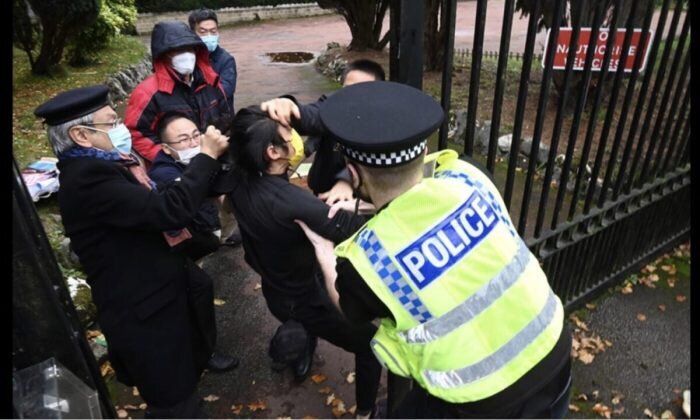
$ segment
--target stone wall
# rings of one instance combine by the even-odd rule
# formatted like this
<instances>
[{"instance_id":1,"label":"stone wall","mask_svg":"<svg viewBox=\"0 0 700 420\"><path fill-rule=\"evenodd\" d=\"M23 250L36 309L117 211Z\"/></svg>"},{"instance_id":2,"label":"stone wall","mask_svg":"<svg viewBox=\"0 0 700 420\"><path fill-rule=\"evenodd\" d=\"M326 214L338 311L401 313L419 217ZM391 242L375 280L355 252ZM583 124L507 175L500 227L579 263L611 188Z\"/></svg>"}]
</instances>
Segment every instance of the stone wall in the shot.
<instances>
[{"instance_id":1,"label":"stone wall","mask_svg":"<svg viewBox=\"0 0 700 420\"><path fill-rule=\"evenodd\" d=\"M113 103L127 98L136 85L137 85L152 73L151 54L147 54L145 58L141 61L125 68L115 74L108 77L105 83L110 89L110 98Z\"/></svg>"},{"instance_id":2,"label":"stone wall","mask_svg":"<svg viewBox=\"0 0 700 420\"><path fill-rule=\"evenodd\" d=\"M335 13L334 11L322 9L316 4L301 3L272 6L264 6L241 8L227 8L216 10L219 26L240 22L263 20L315 16ZM136 23L136 29L139 34L146 34L150 33L157 22L165 20L176 20L187 22L190 11L186 12L152 13L147 13L139 14Z\"/></svg>"}]
</instances>

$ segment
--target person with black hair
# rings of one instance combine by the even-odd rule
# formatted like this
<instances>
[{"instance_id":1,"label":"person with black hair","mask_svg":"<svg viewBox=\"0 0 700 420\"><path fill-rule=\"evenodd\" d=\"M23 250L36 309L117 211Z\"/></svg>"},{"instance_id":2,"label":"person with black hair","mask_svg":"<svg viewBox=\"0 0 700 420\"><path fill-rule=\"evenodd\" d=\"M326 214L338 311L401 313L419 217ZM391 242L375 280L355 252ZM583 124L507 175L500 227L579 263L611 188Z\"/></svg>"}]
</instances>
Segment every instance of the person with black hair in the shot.
<instances>
[{"instance_id":1,"label":"person with black hair","mask_svg":"<svg viewBox=\"0 0 700 420\"><path fill-rule=\"evenodd\" d=\"M215 11L207 8L201 8L191 12L188 18L188 22L190 27L202 40L206 45L209 52L209 59L212 66L219 76L221 83L232 113L234 109L234 97L237 79L237 71L235 57L222 48L219 44L219 36L218 19Z\"/></svg>"},{"instance_id":2,"label":"person with black hair","mask_svg":"<svg viewBox=\"0 0 700 420\"><path fill-rule=\"evenodd\" d=\"M267 112L271 118L286 126L292 127L301 134L309 136L304 145L305 153L308 157L315 151L315 156L307 178L308 185L314 193L328 204L332 204L338 201L349 200L353 198L349 172L346 170L344 157L336 148L336 142L324 135L324 130L319 117L318 111L320 106L329 96L324 94L314 104L300 105L293 96L289 95L263 102L260 107ZM350 86L359 83L380 80L385 80L385 73L381 65L374 61L367 59L357 59L347 64L341 76L342 87Z\"/></svg>"},{"instance_id":3,"label":"person with black hair","mask_svg":"<svg viewBox=\"0 0 700 420\"><path fill-rule=\"evenodd\" d=\"M198 128L202 130L220 116L232 113L217 74L209 63L209 52L204 42L184 22L174 21L162 21L155 24L151 37L151 50L154 73L137 85L129 97L125 113L125 124L131 133L134 149L146 162L148 167L161 149L155 130L159 120L168 111L180 111L196 122Z\"/></svg>"},{"instance_id":4,"label":"person with black hair","mask_svg":"<svg viewBox=\"0 0 700 420\"><path fill-rule=\"evenodd\" d=\"M274 121L257 106L240 109L232 122L230 154L234 163L234 169L229 175L230 191L227 195L241 230L246 262L261 276L263 295L272 314L282 323L292 319L301 323L310 336L324 338L331 343L355 354L357 415L367 417L374 409L381 371L381 367L370 350L370 341L377 328L370 322L354 325L348 323L327 298L315 260L313 248L294 220L302 219L327 238L336 241L345 239L364 223L364 218L339 210L332 219L328 218L329 206L307 191L289 182L287 173L296 151L292 141L293 130ZM308 373L312 359L314 338L305 355L294 367L297 379L303 380Z\"/></svg>"}]
</instances>

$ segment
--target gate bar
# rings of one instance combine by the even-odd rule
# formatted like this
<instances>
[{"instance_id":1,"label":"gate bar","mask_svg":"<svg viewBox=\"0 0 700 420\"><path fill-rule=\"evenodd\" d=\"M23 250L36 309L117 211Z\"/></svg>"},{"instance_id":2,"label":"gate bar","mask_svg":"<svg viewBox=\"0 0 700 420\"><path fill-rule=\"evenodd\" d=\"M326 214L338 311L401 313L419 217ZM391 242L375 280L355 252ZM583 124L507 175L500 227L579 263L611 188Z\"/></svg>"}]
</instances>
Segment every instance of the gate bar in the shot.
<instances>
[{"instance_id":1,"label":"gate bar","mask_svg":"<svg viewBox=\"0 0 700 420\"><path fill-rule=\"evenodd\" d=\"M571 25L573 29L569 44L569 49L566 60L563 88L563 94L559 100L555 122L550 143L550 152L548 158L545 174L542 185L542 193L538 209L534 234L535 237L539 237L541 232L546 210L546 205L554 166L554 162L558 149L561 130L563 123L566 105L569 99L569 87L573 70L573 66L576 55L581 26L581 22L582 6L579 4L574 6Z\"/></svg>"},{"instance_id":2,"label":"gate bar","mask_svg":"<svg viewBox=\"0 0 700 420\"><path fill-rule=\"evenodd\" d=\"M493 107L491 121L491 129L489 139L488 153L486 165L487 169L493 174L495 171L495 158L497 150L497 142L499 134L501 115L501 111L505 86L505 80L508 63L511 32L514 12L514 0L505 0L498 63Z\"/></svg>"},{"instance_id":3,"label":"gate bar","mask_svg":"<svg viewBox=\"0 0 700 420\"><path fill-rule=\"evenodd\" d=\"M628 56L629 48L634 30L634 18L637 11L638 1L632 2L630 13L628 17L622 49L617 70L615 76L610 99L608 103L606 115L597 147L596 155L592 172L591 180L597 180L601 169L606 148L611 125L615 114L622 81L624 74L624 70ZM587 193L584 206L584 212L588 211L592 203L595 187L591 188L591 182L589 186ZM598 207L601 207L605 197L604 191L605 185L600 189ZM624 120L620 119L618 123L624 126ZM610 162L614 163L614 159L610 158Z\"/></svg>"},{"instance_id":4,"label":"gate bar","mask_svg":"<svg viewBox=\"0 0 700 420\"><path fill-rule=\"evenodd\" d=\"M574 118L571 126L564 164L562 170L562 177L559 185L565 187L558 190L552 222L551 229L555 229L558 223L558 218L562 207L575 147L578 138L579 128L584 108L587 100L589 87L592 76L592 63L595 53L596 40L597 40L603 14L602 6L595 9L591 33L587 49L583 73L583 84L579 93L578 100L574 113ZM572 195L572 202L576 202L579 191L574 191L574 195Z\"/></svg>"},{"instance_id":5,"label":"gate bar","mask_svg":"<svg viewBox=\"0 0 700 420\"><path fill-rule=\"evenodd\" d=\"M608 72L608 68L615 39L615 36L609 36L606 45L603 61L595 90L594 102L591 108L592 111L588 122L586 135L583 148L574 188L574 198L571 202L569 213L569 219L573 218L576 208L577 200L591 148L597 120L595 116L595 111L599 109L602 98L604 85ZM620 6L620 0L616 0L615 3L612 20L608 32L610 34L616 34L617 30L617 23ZM595 188L596 182L596 178L590 176L587 189ZM586 214L587 210L582 213Z\"/></svg>"},{"instance_id":6,"label":"gate bar","mask_svg":"<svg viewBox=\"0 0 700 420\"><path fill-rule=\"evenodd\" d=\"M637 144L631 166L628 178L624 188L625 193L629 194L631 190L634 181L635 175L642 151L653 113L655 111L656 101L663 78L671 49L672 43L667 42L664 49L656 79L647 107L647 111ZM678 0L669 29L667 39L671 39L675 35L678 23L680 19L681 11L681 1ZM655 40L655 44L661 43L661 35L658 33L659 39ZM641 101L638 106L642 106ZM652 71L646 70L650 73Z\"/></svg>"},{"instance_id":7,"label":"gate bar","mask_svg":"<svg viewBox=\"0 0 700 420\"><path fill-rule=\"evenodd\" d=\"M689 112L688 115L683 118L681 118L677 121L673 136L673 143L669 148L661 172L662 174L665 173L672 156L676 156L682 141L686 135L685 131L679 137L679 132L681 132L680 127L683 126L684 130L689 126L690 114ZM686 92L686 96L685 100L683 114L680 115L685 115L686 110L689 105L690 99L690 88Z\"/></svg>"},{"instance_id":8,"label":"gate bar","mask_svg":"<svg viewBox=\"0 0 700 420\"><path fill-rule=\"evenodd\" d=\"M530 15L528 25L526 40L525 50L523 54L523 60L515 116L511 146L504 194L504 202L507 208L510 209L514 180L515 172L521 141L521 134L529 84L529 79L534 48L538 17L541 11L542 2L536 0L534 9Z\"/></svg>"},{"instance_id":9,"label":"gate bar","mask_svg":"<svg viewBox=\"0 0 700 420\"><path fill-rule=\"evenodd\" d=\"M688 33L690 25L690 18L686 15L682 31L675 52L673 61L665 87L664 93L660 103L659 110L650 139L649 146L643 162L642 169L637 181L637 186L646 181L648 171L651 158L655 151L661 123L666 115L666 110L671 92L673 88L682 55L685 48L685 43ZM672 38L667 38L667 44L669 48L673 45ZM651 113L647 118L651 119ZM690 52L687 55L689 58Z\"/></svg>"},{"instance_id":10,"label":"gate bar","mask_svg":"<svg viewBox=\"0 0 700 420\"><path fill-rule=\"evenodd\" d=\"M441 10L441 26L445 32L445 44L443 58L443 65L441 85L441 105L445 113L445 117L440 129L439 136L438 147L439 151L448 148L447 142L449 115L451 100L452 76L453 65L456 9L456 0L444 0L441 5L446 7L447 10Z\"/></svg>"},{"instance_id":11,"label":"gate bar","mask_svg":"<svg viewBox=\"0 0 700 420\"><path fill-rule=\"evenodd\" d=\"M611 151L601 191L598 202L598 206L601 207L606 198L608 189L612 181L612 175L615 169L618 153L626 123L632 97L635 91L638 76L644 54L638 53L635 58L631 75L628 81L627 87ZM641 33L639 45L644 46L649 37L648 32L654 12L654 2L650 0L646 11ZM631 32L632 30L628 24L626 31ZM626 56L625 61L621 60L622 63L626 62Z\"/></svg>"},{"instance_id":12,"label":"gate bar","mask_svg":"<svg viewBox=\"0 0 700 420\"><path fill-rule=\"evenodd\" d=\"M546 110L551 84L552 70L561 20L561 12L563 4L565 0L556 0L553 12L550 33L548 49L545 58L545 65L539 94L540 93L536 115L535 126L531 144L530 153L521 209L519 216L518 233L524 237L527 223L527 218L530 205L533 181L536 169L537 159L543 128ZM544 191L540 199L546 198Z\"/></svg>"},{"instance_id":13,"label":"gate bar","mask_svg":"<svg viewBox=\"0 0 700 420\"><path fill-rule=\"evenodd\" d=\"M477 4L475 20L474 39L472 53L472 61L467 116L467 125L465 134L464 155L473 156L473 147L476 124L481 66L487 5L487 0L477 0Z\"/></svg>"},{"instance_id":14,"label":"gate bar","mask_svg":"<svg viewBox=\"0 0 700 420\"><path fill-rule=\"evenodd\" d=\"M668 137L670 133L670 129L675 119L680 118L684 113L678 113L679 104L684 96L684 90L690 88L689 72L690 68L690 49L686 54L681 74L676 84L675 90L671 104L668 108L664 106L662 109L664 110L668 109L668 118L661 122L656 121L659 127L664 126L662 136L659 128L659 137L657 149L655 153L655 159L653 163L650 162L649 172L647 177L654 177L657 172L661 157L663 152L668 145ZM667 90L671 90L670 84ZM687 83L685 78L688 78Z\"/></svg>"},{"instance_id":15,"label":"gate bar","mask_svg":"<svg viewBox=\"0 0 700 420\"><path fill-rule=\"evenodd\" d=\"M647 94L656 61L656 57L659 49L660 39L664 29L670 3L670 0L664 0L656 28L655 35L651 41L651 48L643 81L639 93L636 98L636 105L634 114L631 122L626 144L621 161L620 166L613 191L613 200L617 200L620 193L625 174L626 167L630 156L639 124L640 117L647 99ZM648 33L643 33L644 40L649 37ZM644 43L639 44L644 46Z\"/></svg>"}]
</instances>

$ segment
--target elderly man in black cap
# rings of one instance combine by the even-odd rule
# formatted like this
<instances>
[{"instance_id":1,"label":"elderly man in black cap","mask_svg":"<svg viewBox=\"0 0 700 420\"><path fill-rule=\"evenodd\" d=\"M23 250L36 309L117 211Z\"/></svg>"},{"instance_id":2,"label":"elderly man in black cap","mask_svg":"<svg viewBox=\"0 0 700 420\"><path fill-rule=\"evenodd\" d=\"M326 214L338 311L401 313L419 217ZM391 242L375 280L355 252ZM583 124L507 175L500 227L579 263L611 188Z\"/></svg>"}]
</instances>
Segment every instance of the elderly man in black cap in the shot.
<instances>
[{"instance_id":1,"label":"elderly man in black cap","mask_svg":"<svg viewBox=\"0 0 700 420\"><path fill-rule=\"evenodd\" d=\"M93 300L97 308L99 324L109 344L109 356L119 381L137 387L148 406L145 416L156 418L182 417L191 418L199 415L198 381L212 350L188 302L188 288L192 278L207 275L181 253L171 252L171 246L188 235L182 228L189 224L208 192L210 183L219 171L220 164L215 160L228 148L228 138L210 126L201 141L201 153L192 158L180 181L163 190L157 190L136 158L129 154L131 141L129 132L110 105L107 86L93 86L63 92L35 109L36 116L43 118L48 128L49 141L59 161L61 189L58 196L63 225L91 285ZM164 231L179 230L181 235L164 237Z\"/></svg>"},{"instance_id":2,"label":"elderly man in black cap","mask_svg":"<svg viewBox=\"0 0 700 420\"><path fill-rule=\"evenodd\" d=\"M151 37L151 50L154 73L136 86L129 98L125 115L125 123L133 136L133 146L137 153L149 163L154 160L161 147L157 139L156 127L164 113L168 111L177 111L183 113L198 125L200 131L220 116L232 113L218 75L209 63L209 52L205 43L184 22L174 21L163 21L155 24Z\"/></svg>"},{"instance_id":3,"label":"elderly man in black cap","mask_svg":"<svg viewBox=\"0 0 700 420\"><path fill-rule=\"evenodd\" d=\"M445 118L442 109L431 97L412 87L391 82L368 82L345 88L324 101L319 112L324 127L339 142L345 154L358 196L376 205L377 213L349 239L335 247L299 221L314 245L325 276L327 289L346 317L355 323L380 318L382 322L371 343L375 354L394 374L414 379L415 385L393 414L397 418L494 417L561 418L567 411L571 380L570 333L565 325L562 303L550 288L544 272L514 229L503 200L490 177L449 150L426 155L427 138Z\"/></svg>"}]
</instances>

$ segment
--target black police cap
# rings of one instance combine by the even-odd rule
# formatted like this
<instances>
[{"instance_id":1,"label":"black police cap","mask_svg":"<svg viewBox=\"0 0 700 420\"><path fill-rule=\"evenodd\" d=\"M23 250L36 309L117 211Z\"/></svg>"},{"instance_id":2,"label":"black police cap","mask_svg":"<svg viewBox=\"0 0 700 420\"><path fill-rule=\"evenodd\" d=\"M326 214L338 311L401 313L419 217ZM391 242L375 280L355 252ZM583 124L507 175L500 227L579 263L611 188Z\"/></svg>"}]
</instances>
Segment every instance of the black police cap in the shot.
<instances>
[{"instance_id":1,"label":"black police cap","mask_svg":"<svg viewBox=\"0 0 700 420\"><path fill-rule=\"evenodd\" d=\"M64 91L40 105L33 113L38 117L43 118L45 123L52 126L64 123L92 113L105 106L110 105L108 97L109 93L109 88L103 84Z\"/></svg>"},{"instance_id":2,"label":"black police cap","mask_svg":"<svg viewBox=\"0 0 700 420\"><path fill-rule=\"evenodd\" d=\"M431 97L420 90L403 84L385 81L375 81L355 84L341 89L320 104L320 118L327 133L340 144L345 154L350 158L364 165L374 167L388 167L402 165L420 156L427 146L427 138L443 121L444 113L440 105Z\"/></svg>"}]
</instances>

